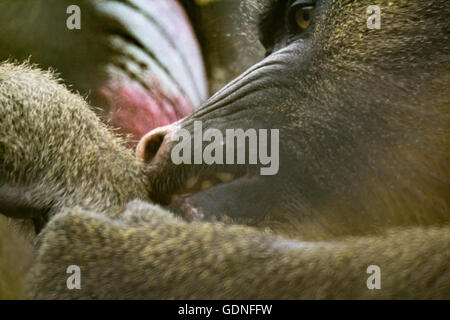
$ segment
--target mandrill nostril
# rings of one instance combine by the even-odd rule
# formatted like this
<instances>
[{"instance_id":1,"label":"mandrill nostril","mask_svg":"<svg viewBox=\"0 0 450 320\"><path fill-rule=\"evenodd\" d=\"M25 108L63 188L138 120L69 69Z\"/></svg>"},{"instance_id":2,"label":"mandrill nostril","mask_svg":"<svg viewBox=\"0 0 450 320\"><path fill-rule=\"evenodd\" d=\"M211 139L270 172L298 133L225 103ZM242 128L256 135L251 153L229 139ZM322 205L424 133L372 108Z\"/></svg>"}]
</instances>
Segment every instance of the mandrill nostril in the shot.
<instances>
[{"instance_id":1,"label":"mandrill nostril","mask_svg":"<svg viewBox=\"0 0 450 320\"><path fill-rule=\"evenodd\" d=\"M136 150L136 154L139 159L146 163L152 162L155 157L163 144L164 139L168 132L167 127L161 127L153 130L148 133L143 137L142 137L137 146Z\"/></svg>"},{"instance_id":2,"label":"mandrill nostril","mask_svg":"<svg viewBox=\"0 0 450 320\"><path fill-rule=\"evenodd\" d=\"M153 161L151 160L155 157L163 142L165 134L163 133L157 133L155 134L150 136L146 141L145 148L143 154L143 161L147 163L148 162Z\"/></svg>"},{"instance_id":3,"label":"mandrill nostril","mask_svg":"<svg viewBox=\"0 0 450 320\"><path fill-rule=\"evenodd\" d=\"M164 150L164 152L169 150L167 148L169 144L171 132L173 132L177 129L172 125L167 125L153 130L146 134L139 142L136 149L136 154L139 159L146 163L154 162L157 154L163 152L161 149L165 146L167 150Z\"/></svg>"}]
</instances>

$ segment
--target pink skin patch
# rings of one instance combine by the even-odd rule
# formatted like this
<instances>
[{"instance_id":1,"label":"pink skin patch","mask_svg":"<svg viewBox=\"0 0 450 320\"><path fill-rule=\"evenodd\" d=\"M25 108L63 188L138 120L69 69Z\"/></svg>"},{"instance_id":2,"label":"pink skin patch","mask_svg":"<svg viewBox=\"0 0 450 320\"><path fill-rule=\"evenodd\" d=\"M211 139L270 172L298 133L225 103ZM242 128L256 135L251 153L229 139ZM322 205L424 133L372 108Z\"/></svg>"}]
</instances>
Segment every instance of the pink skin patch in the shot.
<instances>
[{"instance_id":1,"label":"pink skin patch","mask_svg":"<svg viewBox=\"0 0 450 320\"><path fill-rule=\"evenodd\" d=\"M109 125L119 129L121 134L131 135L131 147L135 147L141 137L153 129L170 124L190 114L194 109L192 104L187 98L182 95L176 95L166 92L161 86L158 79L151 76L148 82L150 90L130 79L120 79L100 88L98 92L104 105L100 106L106 111L105 119Z\"/></svg>"},{"instance_id":2,"label":"pink skin patch","mask_svg":"<svg viewBox=\"0 0 450 320\"><path fill-rule=\"evenodd\" d=\"M184 57L189 57L190 69L194 76L194 79L197 79L197 85L199 86L200 94L204 97L208 94L206 82L202 84L199 80L205 77L204 69L201 51L195 40L194 32L184 11L177 1L169 0L161 0L159 1L143 1L142 4L152 16L160 17L158 21L170 37ZM164 19L163 17L174 17Z\"/></svg>"},{"instance_id":3,"label":"pink skin patch","mask_svg":"<svg viewBox=\"0 0 450 320\"><path fill-rule=\"evenodd\" d=\"M103 110L101 116L105 122L122 134L130 136L129 147L134 148L142 137L153 129L170 124L188 115L207 98L207 82L201 52L188 19L177 0L138 0L133 2L140 10L125 10L119 2L106 2L104 10L109 16L125 26L130 39L136 39L135 43L124 40L116 51L106 58L102 76L93 88L92 102ZM110 45L115 49L117 37L112 36Z\"/></svg>"}]
</instances>

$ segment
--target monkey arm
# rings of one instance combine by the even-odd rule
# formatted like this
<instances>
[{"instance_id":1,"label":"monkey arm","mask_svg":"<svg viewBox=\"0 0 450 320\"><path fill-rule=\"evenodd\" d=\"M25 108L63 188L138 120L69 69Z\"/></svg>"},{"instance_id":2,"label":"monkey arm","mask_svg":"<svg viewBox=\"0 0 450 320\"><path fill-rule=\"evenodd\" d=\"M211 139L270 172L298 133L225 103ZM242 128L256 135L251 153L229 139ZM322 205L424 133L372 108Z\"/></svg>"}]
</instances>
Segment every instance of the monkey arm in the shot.
<instances>
[{"instance_id":1,"label":"monkey arm","mask_svg":"<svg viewBox=\"0 0 450 320\"><path fill-rule=\"evenodd\" d=\"M101 215L79 209L67 209L55 217L40 235L37 255L31 275L30 295L34 298L85 298L114 299L118 298L153 299L175 298L182 299L258 298L263 299L334 298L435 298L449 296L450 272L446 268L449 258L450 229L426 228L390 231L381 237L352 239L335 242L308 243L275 237L246 227L204 223L188 223L181 221L157 206L136 201L129 204L120 219L113 220ZM367 268L370 264L381 267L381 290L371 290L367 289ZM65 284L69 275L66 271L69 265L78 265L81 271L81 290L69 290Z\"/></svg>"}]
</instances>

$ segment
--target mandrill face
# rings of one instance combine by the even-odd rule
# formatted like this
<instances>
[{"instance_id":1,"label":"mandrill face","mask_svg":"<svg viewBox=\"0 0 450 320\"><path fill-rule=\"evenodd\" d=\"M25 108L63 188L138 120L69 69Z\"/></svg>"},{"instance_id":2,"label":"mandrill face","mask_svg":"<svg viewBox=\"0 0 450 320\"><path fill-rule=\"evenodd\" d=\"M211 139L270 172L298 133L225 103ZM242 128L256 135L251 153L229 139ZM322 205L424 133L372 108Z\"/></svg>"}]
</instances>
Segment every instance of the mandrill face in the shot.
<instances>
[{"instance_id":1,"label":"mandrill face","mask_svg":"<svg viewBox=\"0 0 450 320\"><path fill-rule=\"evenodd\" d=\"M359 218L369 219L368 230L395 211L405 218L393 218L392 224L415 223L414 212L424 210L439 216L446 214L428 198L444 198L445 184L432 176L444 176L440 170L445 158L443 131L448 117L441 115L448 96L448 41L448 24L442 9L449 6L446 1L380 1L381 29L368 28L374 12L368 12L371 1L284 1L247 2L256 12L261 42L267 50L267 56L222 89L186 118L168 126L151 131L139 143L137 153L147 163L153 199L189 219L231 219L259 224L267 219L294 218L305 226L311 222L333 230L332 223L339 223L341 232L353 232ZM262 175L260 170L268 164L251 158L263 151L279 161L279 168L274 175ZM245 132L242 140L226 138L228 130ZM204 158L208 146L215 150L209 153L215 162ZM264 137L261 133L278 132L279 136ZM425 201L420 201L413 195L420 192ZM391 195L401 199L399 203L393 203ZM215 139L220 141L214 147L209 146ZM243 157L240 162L238 152L243 152ZM202 134L197 130L201 124Z\"/></svg>"}]
</instances>

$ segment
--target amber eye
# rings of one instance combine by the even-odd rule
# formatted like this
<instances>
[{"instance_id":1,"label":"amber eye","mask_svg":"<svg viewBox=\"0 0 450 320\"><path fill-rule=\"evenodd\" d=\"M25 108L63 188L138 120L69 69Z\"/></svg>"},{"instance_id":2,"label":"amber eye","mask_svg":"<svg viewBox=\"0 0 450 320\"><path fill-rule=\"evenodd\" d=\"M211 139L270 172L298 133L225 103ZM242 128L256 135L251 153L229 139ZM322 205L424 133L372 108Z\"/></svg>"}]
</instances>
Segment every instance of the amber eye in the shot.
<instances>
[{"instance_id":1,"label":"amber eye","mask_svg":"<svg viewBox=\"0 0 450 320\"><path fill-rule=\"evenodd\" d=\"M306 30L309 26L312 20L313 13L314 9L311 7L306 7L302 8L299 8L296 12L295 16L296 22L299 28L303 29L301 30Z\"/></svg>"},{"instance_id":2,"label":"amber eye","mask_svg":"<svg viewBox=\"0 0 450 320\"><path fill-rule=\"evenodd\" d=\"M306 30L310 25L312 21L314 13L314 8L315 10L314 4L310 1L301 0L297 0L290 6L289 11L289 15L291 23L294 27L294 30L298 32L302 32Z\"/></svg>"}]
</instances>

